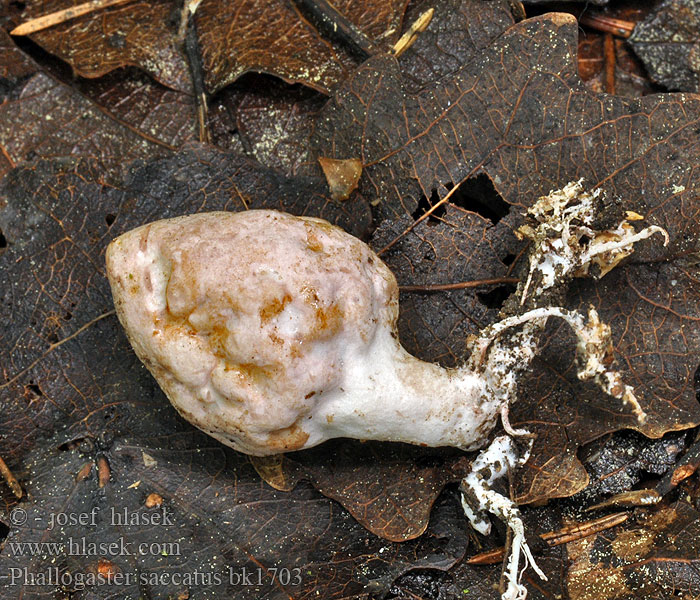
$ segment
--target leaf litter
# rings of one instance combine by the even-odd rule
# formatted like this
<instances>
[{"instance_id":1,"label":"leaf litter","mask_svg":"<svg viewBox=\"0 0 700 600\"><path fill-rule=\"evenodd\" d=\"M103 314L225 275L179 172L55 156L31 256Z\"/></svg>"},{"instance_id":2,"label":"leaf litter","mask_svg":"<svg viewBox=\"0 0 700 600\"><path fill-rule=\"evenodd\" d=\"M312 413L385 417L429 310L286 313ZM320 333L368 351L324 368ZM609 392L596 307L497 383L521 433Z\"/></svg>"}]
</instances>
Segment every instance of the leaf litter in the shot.
<instances>
[{"instance_id":1,"label":"leaf litter","mask_svg":"<svg viewBox=\"0 0 700 600\"><path fill-rule=\"evenodd\" d=\"M272 168L230 152L195 145L153 153L136 134L145 151L119 156L119 145L53 147L45 142L16 151L8 167L25 164L4 179L0 224L7 247L0 249L2 304L14 316L10 329L3 331L2 451L30 497L26 506L44 519L59 510L124 509L140 512L149 493L158 492L177 515L177 529L155 530L162 542L180 542L188 561L164 555L111 560L120 572L164 570L226 572L225 566L271 566L293 557L304 568L302 588L283 587L289 594L342 598L384 593L403 572L420 567L449 571L450 585L489 591L499 572L457 565L467 552L466 525L450 487L439 497L444 484L459 479L460 460L416 449L373 449L348 442L312 455L292 455L281 473L289 482L309 478L322 493L348 506L348 514L302 481L290 492L276 492L261 482L246 458L213 443L179 420L132 354L114 319L100 256L107 242L120 232L152 219L204 210L271 207L324 217L367 239L379 250L400 237L384 257L404 285L425 285L524 275L523 242L512 233L522 224L522 213L537 197L578 177L672 234L672 245L663 252L650 243L599 282L581 281L567 294L566 307L576 310L593 303L613 329L618 364L627 369L652 419L642 432L657 437L698 423L694 378L698 364L698 196L691 175L698 160L697 100L690 96L660 96L633 100L592 95L578 81L575 64L576 28L568 18L546 16L514 25L505 3L489 3L500 20L468 21L476 3L462 2L458 10L482 38L449 63L443 58L446 41L464 34L452 11L438 12L423 41L398 60L377 55L362 65L340 86L315 123L310 159L295 163L291 179ZM521 502L571 495L589 482L576 449L607 432L635 426L634 421L611 410L605 397L576 381L566 333L552 326L537 368L521 386L521 402L514 407L513 421L539 432L534 457L514 484ZM419 357L451 365L463 360L465 336L494 320L512 288L499 285L441 293L403 292L400 334L404 345ZM363 159L359 190L344 204L333 203L315 157ZM67 533L84 536L86 528L51 532L44 528L10 528L0 559L4 568L28 564L12 555L8 541L64 540ZM156 580L145 585L151 594L218 593L225 588L202 581L180 586ZM434 216L402 235L419 215L456 185L465 189ZM96 469L77 482L74 477L99 456L109 465L109 480L101 488ZM62 570L89 572L96 558L83 556L61 563ZM118 533L104 519L89 535L118 539ZM562 556L553 550L537 561L553 573ZM279 590L269 578L251 597L274 597ZM383 457L379 465L354 464L366 452ZM142 541L146 532L133 528L125 532L128 541ZM397 521L407 505L415 507L415 517ZM157 469L144 465L143 452L156 459ZM17 80L11 89L22 90L33 80ZM442 70L419 69L434 60ZM249 126L244 134L253 140L258 132ZM395 539L415 539L398 545L381 539ZM25 597L42 592L26 585ZM55 140L70 140L58 127ZM428 477L431 486L412 493ZM130 139L122 128L113 139ZM66 85L53 81L47 91Z\"/></svg>"}]
</instances>

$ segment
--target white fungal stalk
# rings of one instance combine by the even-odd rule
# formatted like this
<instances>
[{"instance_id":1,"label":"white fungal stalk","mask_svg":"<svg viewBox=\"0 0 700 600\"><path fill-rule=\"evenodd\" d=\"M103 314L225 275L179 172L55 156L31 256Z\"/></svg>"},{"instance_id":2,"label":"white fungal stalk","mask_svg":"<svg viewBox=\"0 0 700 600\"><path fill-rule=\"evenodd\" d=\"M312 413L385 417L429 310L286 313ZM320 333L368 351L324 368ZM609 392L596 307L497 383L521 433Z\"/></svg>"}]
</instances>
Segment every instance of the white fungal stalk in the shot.
<instances>
[{"instance_id":1,"label":"white fungal stalk","mask_svg":"<svg viewBox=\"0 0 700 600\"><path fill-rule=\"evenodd\" d=\"M629 405L641 421L645 416L631 389L612 367L610 332L592 308L587 318L559 307L538 307L490 326L468 341L472 356L462 368L448 369L414 358L401 347L397 336L398 290L394 275L366 244L322 220L297 217L274 211L199 214L151 223L120 236L107 249L107 269L117 312L135 351L183 417L223 443L248 454L265 455L308 448L335 437L398 441L431 446L452 446L466 450L484 448L500 416L508 435L529 435L510 426L507 409L517 396L517 381L536 355L539 336L549 317L562 318L578 336L579 378L593 380L605 391ZM540 226L522 231L534 240L528 279L521 297L529 293L531 304L560 280L585 271L600 256L599 267L612 266L631 251L631 244L661 229L652 227L635 235L625 220L613 232L592 231L595 196L583 192L579 182L540 200L530 211ZM526 589L519 583L520 555L544 578L527 546L522 522L515 504L489 490L494 479L525 461L508 436L498 438L474 463L474 472L462 482L466 512L477 530L485 531L485 510L505 520L514 533L504 600L523 599ZM582 245L583 234L593 241Z\"/></svg>"}]
</instances>

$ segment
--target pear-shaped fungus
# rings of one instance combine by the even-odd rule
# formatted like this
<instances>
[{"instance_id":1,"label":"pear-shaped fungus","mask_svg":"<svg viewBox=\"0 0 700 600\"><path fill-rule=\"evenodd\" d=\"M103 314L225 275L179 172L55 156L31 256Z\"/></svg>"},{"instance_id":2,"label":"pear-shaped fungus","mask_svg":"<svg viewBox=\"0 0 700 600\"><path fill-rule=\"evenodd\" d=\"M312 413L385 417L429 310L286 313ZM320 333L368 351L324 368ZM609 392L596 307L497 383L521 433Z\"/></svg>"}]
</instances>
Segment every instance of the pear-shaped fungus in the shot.
<instances>
[{"instance_id":1,"label":"pear-shaped fungus","mask_svg":"<svg viewBox=\"0 0 700 600\"><path fill-rule=\"evenodd\" d=\"M117 313L133 347L182 416L203 431L241 452L260 456L308 448L335 437L382 440L474 450L490 445L474 462L473 472L462 482L463 506L473 525L482 533L489 533L488 511L506 521L514 533L503 598L525 598L526 590L520 582L520 553L539 573L527 545L518 509L511 501L489 490L493 480L527 460L529 449L518 451L512 436L527 438L527 431L513 430L508 421L508 405L517 399L517 381L536 354L539 336L549 316L564 319L578 336L579 378L594 380L606 392L626 403L642 421L645 416L631 389L612 368L610 330L591 308L587 317L558 307L538 305L550 289L563 285L595 263L600 276L631 252L633 243L661 230L652 226L638 233L625 221L602 233L592 229L598 197L574 183L539 200L529 211L535 222L520 232L533 240L528 279L518 292L523 309L490 326L468 341L472 356L462 368L448 369L416 359L402 348L397 337L398 287L392 272L366 244L325 221L268 210L205 213L153 222L121 235L107 248L107 269ZM491 439L500 415L506 434Z\"/></svg>"}]
</instances>

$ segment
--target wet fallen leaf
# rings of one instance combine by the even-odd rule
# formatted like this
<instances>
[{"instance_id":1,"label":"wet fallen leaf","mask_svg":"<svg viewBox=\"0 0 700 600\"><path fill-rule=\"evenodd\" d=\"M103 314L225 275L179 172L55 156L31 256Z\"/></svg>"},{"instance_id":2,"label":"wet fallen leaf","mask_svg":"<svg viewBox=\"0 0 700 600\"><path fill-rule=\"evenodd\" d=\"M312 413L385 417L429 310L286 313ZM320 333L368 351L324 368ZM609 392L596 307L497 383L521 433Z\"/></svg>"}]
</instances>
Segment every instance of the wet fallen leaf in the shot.
<instances>
[{"instance_id":1,"label":"wet fallen leaf","mask_svg":"<svg viewBox=\"0 0 700 600\"><path fill-rule=\"evenodd\" d=\"M174 4L166 0L155 0L151 2L134 2L98 10L48 29L31 34L30 38L45 49L68 63L77 75L90 78L100 77L117 69L129 66L138 66L164 85L185 92L192 92L191 77L187 63L180 49L180 44L176 38L180 15ZM23 20L27 20L64 9L74 4L66 0L28 0L22 13Z\"/></svg>"},{"instance_id":2,"label":"wet fallen leaf","mask_svg":"<svg viewBox=\"0 0 700 600\"><path fill-rule=\"evenodd\" d=\"M428 526L432 506L447 483L460 480L469 472L469 463L462 454L450 449L424 449L403 444L393 444L347 440L334 440L318 448L279 457L251 458L259 474L275 488L291 491L301 479L309 480L322 494L339 502L367 529L385 539L400 542L421 536ZM397 503L402 506L397 511Z\"/></svg>"},{"instance_id":3,"label":"wet fallen leaf","mask_svg":"<svg viewBox=\"0 0 700 600\"><path fill-rule=\"evenodd\" d=\"M142 112L139 126L129 125L105 111L104 107L90 100L76 90L44 72L25 54L15 47L4 32L0 32L0 58L6 69L10 92L0 107L0 156L6 160L5 170L40 157L68 159L89 156L98 160L103 169L103 178L108 181L117 181L124 175L123 168L136 159L146 159L167 155L174 149L167 141L181 141L175 134L164 135L166 129L160 125L162 121L172 124L173 118L151 112L147 118ZM132 121L137 121L138 115L131 114ZM18 123L23 135L17 135ZM157 105L151 104L150 109L155 109Z\"/></svg>"},{"instance_id":4,"label":"wet fallen leaf","mask_svg":"<svg viewBox=\"0 0 700 600\"><path fill-rule=\"evenodd\" d=\"M675 597L696 598L700 595L697 549L700 533L697 510L684 499L671 505L650 510L639 510L636 521L627 523L609 532L604 532L594 537L568 544L568 553L573 562L568 574L567 586L571 600L614 599L626 600L640 597L640 593L646 598L668 598L670 589Z\"/></svg>"},{"instance_id":5,"label":"wet fallen leaf","mask_svg":"<svg viewBox=\"0 0 700 600\"><path fill-rule=\"evenodd\" d=\"M263 164L290 176L306 172L306 163L310 160L308 154L308 145L316 114L326 102L326 97L319 93L301 86L296 86L292 89L271 78L260 78L240 86L231 86L223 95L231 99L235 110L235 123L243 145L249 155L253 156Z\"/></svg>"},{"instance_id":6,"label":"wet fallen leaf","mask_svg":"<svg viewBox=\"0 0 700 600\"><path fill-rule=\"evenodd\" d=\"M700 43L697 38L700 27L700 3L696 0L666 0L655 7L645 20L637 24L632 35L628 40L635 52L642 60L650 76L653 80L671 90L694 92L700 91Z\"/></svg>"},{"instance_id":7,"label":"wet fallen leaf","mask_svg":"<svg viewBox=\"0 0 700 600\"><path fill-rule=\"evenodd\" d=\"M16 592L31 600L53 594L61 580L64 588L93 590L101 597L140 598L143 594L164 598L186 593L193 597L232 597L255 600L273 600L285 596L337 599L358 598L371 589L380 595L397 576L414 567L450 568L463 556L467 541L460 507L447 498L437 503L430 528L421 539L393 545L371 534L346 512L308 486L300 485L293 494L274 491L261 481L244 456L213 442L202 434L177 426L161 436L165 420L149 417L146 404L139 418L151 423L150 434L118 436L103 447L109 459L113 479L101 490L95 478L77 482L71 477L56 478L57 473L76 473L84 460L81 451L59 449L60 436L26 454L25 465L32 502L26 506L26 525L16 524L0 555L0 568L12 577L0 592L0 598L16 597ZM43 552L30 557L25 549L42 542L45 548L61 548L49 563ZM97 567L121 574L98 584L90 583L89 575ZM62 515L86 515L87 524L62 524ZM158 462L158 468L146 466L141 458L145 449ZM161 505L148 507L147 503L150 494L161 496ZM130 486L136 478L141 482L137 488Z\"/></svg>"},{"instance_id":8,"label":"wet fallen leaf","mask_svg":"<svg viewBox=\"0 0 700 600\"><path fill-rule=\"evenodd\" d=\"M346 76L357 63L341 44L331 44L310 22L294 3L280 0L247 0L236 3L204 0L195 17L205 70L205 79L209 90L215 91L234 81L245 72L252 71L273 74L291 83L301 83L326 93ZM382 1L341 0L333 3L334 7L356 25L370 40L377 39L387 45L397 38L407 0Z\"/></svg>"},{"instance_id":9,"label":"wet fallen leaf","mask_svg":"<svg viewBox=\"0 0 700 600\"><path fill-rule=\"evenodd\" d=\"M193 96L164 87L137 69L124 69L96 80L79 80L76 87L113 118L133 128L145 137L157 140L174 148L178 148L188 141L197 141L196 117Z\"/></svg>"},{"instance_id":10,"label":"wet fallen leaf","mask_svg":"<svg viewBox=\"0 0 700 600\"><path fill-rule=\"evenodd\" d=\"M437 83L440 79L458 70L472 59L514 23L512 4L506 0L498 0L484 3L477 0L449 0L438 4L427 29L419 35L414 43L399 59L406 90L414 92L426 86ZM405 21L412 24L427 7L434 7L436 3L425 0L410 6Z\"/></svg>"},{"instance_id":11,"label":"wet fallen leaf","mask_svg":"<svg viewBox=\"0 0 700 600\"><path fill-rule=\"evenodd\" d=\"M355 67L356 61L342 45L332 44L292 2L253 0L234 3L218 0L202 0L194 15L208 91L214 93L249 71L270 73L290 82L299 82L326 93ZM188 60L182 49L182 9L168 0L158 0L153 2L131 2L123 6L104 8L31 35L31 39L69 64L77 75L93 78L127 66L138 66L164 85L183 92L192 92L192 86ZM345 0L334 3L337 10L356 24L368 37L388 45L399 36L406 0L378 1ZM68 0L30 0L22 14L24 21L72 6Z\"/></svg>"}]
</instances>

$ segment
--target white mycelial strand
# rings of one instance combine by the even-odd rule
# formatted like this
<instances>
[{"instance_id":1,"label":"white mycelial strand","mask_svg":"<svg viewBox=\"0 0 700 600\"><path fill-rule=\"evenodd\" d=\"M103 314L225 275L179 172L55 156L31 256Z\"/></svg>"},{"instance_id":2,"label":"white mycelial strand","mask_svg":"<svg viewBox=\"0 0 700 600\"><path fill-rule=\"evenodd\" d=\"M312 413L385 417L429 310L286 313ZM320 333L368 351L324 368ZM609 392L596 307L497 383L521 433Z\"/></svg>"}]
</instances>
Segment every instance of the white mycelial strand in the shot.
<instances>
[{"instance_id":1,"label":"white mycelial strand","mask_svg":"<svg viewBox=\"0 0 700 600\"><path fill-rule=\"evenodd\" d=\"M638 233L624 220L615 229L598 232L591 229L601 193L600 188L590 192L584 190L581 179L541 198L527 211L538 223L535 229L529 226L521 228L520 233L533 241L533 247L530 253L530 266L528 276L521 295L521 306L531 294L536 297L572 276L588 275L589 266L593 263L599 266L599 277L603 276L624 258L633 252L633 244L658 232L664 236L664 245L668 245L668 234L659 226L650 226ZM533 279L539 279L536 290L530 291ZM628 218L642 218L631 212ZM587 243L582 242L584 236L591 240Z\"/></svg>"}]
</instances>

